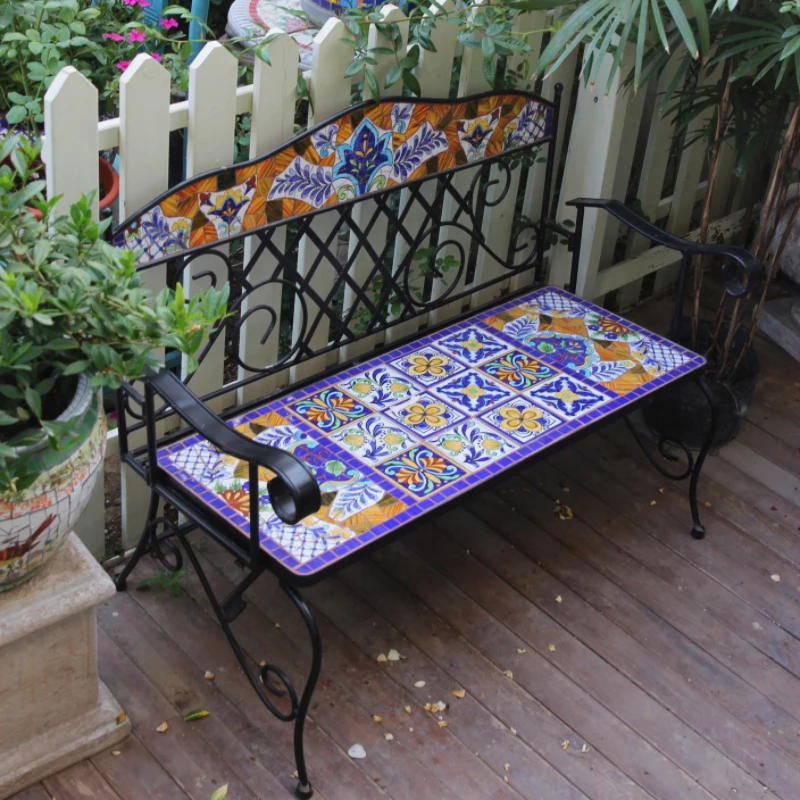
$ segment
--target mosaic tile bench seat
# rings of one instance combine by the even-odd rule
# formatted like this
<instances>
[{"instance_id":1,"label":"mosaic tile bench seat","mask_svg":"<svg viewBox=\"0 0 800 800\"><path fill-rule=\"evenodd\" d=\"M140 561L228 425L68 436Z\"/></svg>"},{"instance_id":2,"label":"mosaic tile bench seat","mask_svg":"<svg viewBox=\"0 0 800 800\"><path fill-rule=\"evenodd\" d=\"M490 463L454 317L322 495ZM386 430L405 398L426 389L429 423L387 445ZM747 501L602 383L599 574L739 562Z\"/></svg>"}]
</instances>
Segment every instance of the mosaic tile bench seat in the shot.
<instances>
[{"instance_id":1,"label":"mosaic tile bench seat","mask_svg":"<svg viewBox=\"0 0 800 800\"><path fill-rule=\"evenodd\" d=\"M207 280L213 268L223 268L233 289L231 310L239 343L236 380L195 394L192 374L182 379L166 368L146 378L141 390L126 384L118 394L120 459L151 488L147 522L135 551L115 580L120 591L138 560L149 551L168 571L180 570L186 552L249 682L268 711L293 724L298 797L311 797L303 740L304 725L321 667L322 647L316 623L298 588L322 578L498 477L630 410L679 381L696 380L712 406L712 424L703 447L680 478L689 477L693 536L703 536L697 505L697 480L713 436L713 398L703 386L704 358L576 296L584 214L606 211L656 244L683 253L672 331L682 321L682 288L694 255L722 257L726 293L740 298L758 282L759 264L742 248L694 243L667 234L613 200L575 200L575 229L568 230L543 216L538 222L521 221L500 248L491 232L503 204L510 215L516 193L525 191L540 153L547 148L542 186L529 189L551 197L559 92L554 103L524 92L491 93L453 101L393 99L356 106L258 159L191 179L156 199L123 223L113 236L116 244L131 251L142 273L169 263L183 264L183 281ZM270 663L256 671L238 644L232 624L245 605L244 591L265 571L272 571L306 623L312 646L311 669L299 694L285 671ZM246 569L242 582L225 599L217 599L187 536L196 527L217 540ZM545 254L554 233L566 240L574 258L566 287L545 286ZM218 415L210 408L263 384L271 393ZM225 335L227 322L216 325L200 364ZM281 375L298 378L282 391L263 383ZM253 364L253 343L264 348L265 364ZM341 259L338 241L348 240L347 255ZM159 510L166 500L174 516Z\"/></svg>"}]
</instances>

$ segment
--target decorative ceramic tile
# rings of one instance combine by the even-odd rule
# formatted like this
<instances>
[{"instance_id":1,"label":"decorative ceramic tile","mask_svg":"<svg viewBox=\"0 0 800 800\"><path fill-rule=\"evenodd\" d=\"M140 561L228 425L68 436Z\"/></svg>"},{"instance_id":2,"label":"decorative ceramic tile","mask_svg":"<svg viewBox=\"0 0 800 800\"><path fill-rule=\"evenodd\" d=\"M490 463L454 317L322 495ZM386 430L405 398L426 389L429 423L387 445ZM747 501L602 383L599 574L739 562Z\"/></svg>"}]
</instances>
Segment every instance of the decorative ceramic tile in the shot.
<instances>
[{"instance_id":1,"label":"decorative ceramic tile","mask_svg":"<svg viewBox=\"0 0 800 800\"><path fill-rule=\"evenodd\" d=\"M400 373L384 366L380 366L363 372L339 385L342 389L352 396L378 410L394 405L408 398L416 390L413 384L404 376Z\"/></svg>"},{"instance_id":2,"label":"decorative ceramic tile","mask_svg":"<svg viewBox=\"0 0 800 800\"><path fill-rule=\"evenodd\" d=\"M527 395L537 403L565 418L570 419L577 417L609 401L607 397L597 390L568 375L562 374L540 384L528 391Z\"/></svg>"},{"instance_id":3,"label":"decorative ceramic tile","mask_svg":"<svg viewBox=\"0 0 800 800\"><path fill-rule=\"evenodd\" d=\"M338 388L331 387L291 405L293 410L311 424L323 431L334 430L352 421L371 413L365 406L346 394Z\"/></svg>"},{"instance_id":4,"label":"decorative ceramic tile","mask_svg":"<svg viewBox=\"0 0 800 800\"><path fill-rule=\"evenodd\" d=\"M421 392L413 400L391 408L384 412L387 416L403 425L419 437L424 438L454 423L464 419L464 415L441 399L427 392Z\"/></svg>"},{"instance_id":5,"label":"decorative ceramic tile","mask_svg":"<svg viewBox=\"0 0 800 800\"><path fill-rule=\"evenodd\" d=\"M438 349L430 347L422 347L401 358L391 362L393 366L416 382L425 386L431 386L438 383L455 374L464 370L464 366L447 354Z\"/></svg>"},{"instance_id":6,"label":"decorative ceramic tile","mask_svg":"<svg viewBox=\"0 0 800 800\"><path fill-rule=\"evenodd\" d=\"M471 365L476 365L507 349L507 343L490 334L483 328L471 326L456 333L441 339L437 344L440 349Z\"/></svg>"},{"instance_id":7,"label":"decorative ceramic tile","mask_svg":"<svg viewBox=\"0 0 800 800\"><path fill-rule=\"evenodd\" d=\"M471 369L435 387L435 392L447 400L451 404L470 413L475 414L491 407L513 396L513 392L494 380L476 370Z\"/></svg>"},{"instance_id":8,"label":"decorative ceramic tile","mask_svg":"<svg viewBox=\"0 0 800 800\"><path fill-rule=\"evenodd\" d=\"M461 468L428 447L418 446L398 457L389 460L378 466L378 470L393 480L406 490L420 497L427 496L462 477L466 473Z\"/></svg>"},{"instance_id":9,"label":"decorative ceramic tile","mask_svg":"<svg viewBox=\"0 0 800 800\"><path fill-rule=\"evenodd\" d=\"M312 211L453 169L550 138L554 107L525 92L505 92L457 100L365 103L319 125L283 147L257 159L185 181L115 233L114 244L136 251L139 266L197 247L224 241L243 232L252 232Z\"/></svg>"},{"instance_id":10,"label":"decorative ceramic tile","mask_svg":"<svg viewBox=\"0 0 800 800\"><path fill-rule=\"evenodd\" d=\"M513 399L481 415L480 419L484 420L510 437L521 443L527 443L557 426L562 424L562 420L545 410L535 405L523 397L514 397Z\"/></svg>"},{"instance_id":11,"label":"decorative ceramic tile","mask_svg":"<svg viewBox=\"0 0 800 800\"><path fill-rule=\"evenodd\" d=\"M306 464L319 484L323 503L319 511L296 526L282 524L269 505L267 483L273 477L269 470L259 469L260 542L275 564L300 579L317 577L341 559L387 535L447 501L674 380L687 376L703 367L704 359L568 293L549 287L513 299L398 349L379 352L372 358L232 420L228 423L245 436L290 452ZM198 434L158 451L159 463L166 473L244 536L249 535L250 488L248 464L217 452ZM401 108L377 128L395 132L415 121ZM320 134L315 145L324 153L328 147ZM483 359L487 349L501 346ZM479 363L465 367L474 356ZM328 131L328 140L341 135Z\"/></svg>"},{"instance_id":12,"label":"decorative ceramic tile","mask_svg":"<svg viewBox=\"0 0 800 800\"><path fill-rule=\"evenodd\" d=\"M555 375L555 370L524 352L517 350L513 350L498 358L482 365L480 369L515 390L522 391Z\"/></svg>"},{"instance_id":13,"label":"decorative ceramic tile","mask_svg":"<svg viewBox=\"0 0 800 800\"><path fill-rule=\"evenodd\" d=\"M458 424L444 432L429 439L429 443L438 450L446 454L469 471L472 472L512 452L515 448L494 430L474 420L470 420Z\"/></svg>"},{"instance_id":14,"label":"decorative ceramic tile","mask_svg":"<svg viewBox=\"0 0 800 800\"><path fill-rule=\"evenodd\" d=\"M331 434L331 440L366 463L373 464L386 459L418 443L401 425L391 422L380 415L376 414L360 420Z\"/></svg>"}]
</instances>

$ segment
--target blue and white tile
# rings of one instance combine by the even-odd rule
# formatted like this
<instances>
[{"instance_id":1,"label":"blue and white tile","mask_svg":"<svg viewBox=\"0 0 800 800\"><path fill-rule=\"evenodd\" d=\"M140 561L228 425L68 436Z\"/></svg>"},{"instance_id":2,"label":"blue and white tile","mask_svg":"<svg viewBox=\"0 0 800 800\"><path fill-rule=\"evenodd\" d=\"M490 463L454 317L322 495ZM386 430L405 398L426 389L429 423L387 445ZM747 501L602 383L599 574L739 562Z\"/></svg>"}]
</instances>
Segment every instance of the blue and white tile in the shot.
<instances>
[{"instance_id":1,"label":"blue and white tile","mask_svg":"<svg viewBox=\"0 0 800 800\"><path fill-rule=\"evenodd\" d=\"M582 304L570 294L552 289L548 289L540 292L519 307L526 311L530 311L550 317L571 318L582 318L587 312L587 306Z\"/></svg>"},{"instance_id":2,"label":"blue and white tile","mask_svg":"<svg viewBox=\"0 0 800 800\"><path fill-rule=\"evenodd\" d=\"M468 471L473 472L514 451L515 446L508 442L493 429L471 419L454 426L428 440L429 444L459 463Z\"/></svg>"},{"instance_id":3,"label":"blue and white tile","mask_svg":"<svg viewBox=\"0 0 800 800\"><path fill-rule=\"evenodd\" d=\"M461 363L445 352L430 346L424 346L402 357L391 362L392 366L415 382L427 387L432 386L466 369Z\"/></svg>"},{"instance_id":4,"label":"blue and white tile","mask_svg":"<svg viewBox=\"0 0 800 800\"><path fill-rule=\"evenodd\" d=\"M628 345L631 354L651 376L657 377L678 368L690 360L691 354L677 348L648 337L642 337L639 341Z\"/></svg>"},{"instance_id":5,"label":"blue and white tile","mask_svg":"<svg viewBox=\"0 0 800 800\"><path fill-rule=\"evenodd\" d=\"M568 420L579 417L588 412L608 402L609 398L598 390L566 374L561 374L538 385L525 393L537 404Z\"/></svg>"},{"instance_id":6,"label":"blue and white tile","mask_svg":"<svg viewBox=\"0 0 800 800\"><path fill-rule=\"evenodd\" d=\"M440 431L451 425L464 419L465 415L453 407L448 403L428 392L423 392L411 400L386 410L385 415L400 423L415 435L424 438Z\"/></svg>"},{"instance_id":7,"label":"blue and white tile","mask_svg":"<svg viewBox=\"0 0 800 800\"><path fill-rule=\"evenodd\" d=\"M480 415L480 418L502 432L506 436L522 444L526 444L560 425L564 424L562 420L544 409L534 404L524 397L516 396L509 401L498 406Z\"/></svg>"},{"instance_id":8,"label":"blue and white tile","mask_svg":"<svg viewBox=\"0 0 800 800\"><path fill-rule=\"evenodd\" d=\"M477 326L470 326L436 341L436 346L468 364L473 365L479 364L508 349L508 344L494 336L485 329Z\"/></svg>"},{"instance_id":9,"label":"blue and white tile","mask_svg":"<svg viewBox=\"0 0 800 800\"><path fill-rule=\"evenodd\" d=\"M409 398L417 389L409 379L399 372L384 366L378 366L366 370L353 377L339 383L338 386L344 390L350 395L378 410L394 405Z\"/></svg>"},{"instance_id":10,"label":"blue and white tile","mask_svg":"<svg viewBox=\"0 0 800 800\"><path fill-rule=\"evenodd\" d=\"M514 392L492 379L474 369L470 369L445 382L434 387L433 392L446 399L448 403L471 414L479 413L509 398L514 396Z\"/></svg>"},{"instance_id":11,"label":"blue and white tile","mask_svg":"<svg viewBox=\"0 0 800 800\"><path fill-rule=\"evenodd\" d=\"M373 465L397 454L420 442L396 422L391 421L379 414L375 414L354 423L331 434L329 438L341 447L369 465Z\"/></svg>"},{"instance_id":12,"label":"blue and white tile","mask_svg":"<svg viewBox=\"0 0 800 800\"><path fill-rule=\"evenodd\" d=\"M221 452L207 441L203 440L197 444L183 449L169 456L173 464L204 486L211 486L217 483L233 478L236 460Z\"/></svg>"}]
</instances>

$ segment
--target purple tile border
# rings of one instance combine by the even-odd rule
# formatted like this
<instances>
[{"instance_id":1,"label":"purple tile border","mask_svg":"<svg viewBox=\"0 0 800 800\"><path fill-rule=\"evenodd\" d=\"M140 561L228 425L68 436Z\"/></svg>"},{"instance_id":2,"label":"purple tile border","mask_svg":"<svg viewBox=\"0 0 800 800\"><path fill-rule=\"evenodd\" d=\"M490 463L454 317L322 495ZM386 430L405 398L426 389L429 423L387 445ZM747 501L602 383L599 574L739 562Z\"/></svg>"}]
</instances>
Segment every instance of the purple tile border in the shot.
<instances>
[{"instance_id":1,"label":"purple tile border","mask_svg":"<svg viewBox=\"0 0 800 800\"><path fill-rule=\"evenodd\" d=\"M280 414L306 435L319 441L323 449L409 506L395 516L303 563L261 531L260 546L286 569L298 576L308 577L322 571L361 548L421 517L432 509L495 477L512 466L568 437L576 431L616 412L647 395L702 368L706 362L704 358L644 328L557 288L545 287L526 295L522 295L399 348L381 351L376 357L274 400L255 410L229 420L227 424L234 426L271 412ZM609 398L609 402L576 418L562 423L524 444L511 440L516 447L513 453L471 472L423 498L416 496L357 458L306 421L291 407L298 401L374 367L384 365L447 336L514 308L544 293L557 293L588 311L598 311L610 320L617 322L674 351L688 356L687 361L621 396L595 383L591 385ZM215 494L172 463L169 457L202 441L201 434L195 434L158 451L159 465L201 501L232 523L244 536L249 536L249 521L218 498ZM488 326L487 331L513 348L526 352L524 343ZM585 381L585 377L579 371L559 366L556 370ZM420 392L430 392L430 385L418 383ZM530 356L548 364L539 353ZM477 413L464 420L479 418ZM531 397L517 391L516 396ZM368 403L361 403L373 411Z\"/></svg>"}]
</instances>

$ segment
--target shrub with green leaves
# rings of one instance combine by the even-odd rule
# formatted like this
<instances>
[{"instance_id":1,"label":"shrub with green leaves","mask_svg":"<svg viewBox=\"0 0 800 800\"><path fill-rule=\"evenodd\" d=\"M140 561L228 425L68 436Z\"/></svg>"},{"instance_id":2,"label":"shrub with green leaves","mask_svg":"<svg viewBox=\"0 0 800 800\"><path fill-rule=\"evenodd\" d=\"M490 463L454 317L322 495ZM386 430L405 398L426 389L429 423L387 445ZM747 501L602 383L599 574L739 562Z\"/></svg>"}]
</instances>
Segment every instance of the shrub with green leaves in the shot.
<instances>
[{"instance_id":1,"label":"shrub with green leaves","mask_svg":"<svg viewBox=\"0 0 800 800\"><path fill-rule=\"evenodd\" d=\"M0 495L25 489L35 478L24 457L17 456L12 448L46 440L56 450L71 442L71 423L59 424L52 422L69 404L75 389L75 376L86 375L93 389L118 388L120 381L140 378L147 367L159 367L154 351L166 347L188 355L190 371L196 367L195 357L213 325L225 315L229 289L227 284L220 290L209 289L186 302L180 283L174 291L165 289L155 298L150 298L135 269L134 254L106 243L102 236L111 221L97 222L92 217L91 198L84 197L70 208L68 217L55 213L56 198L47 202L43 196L44 182L30 179L30 164L38 157L38 147L8 139L0 150L0 161L8 157L15 167L0 166ZM41 221L29 210L32 205L43 215Z\"/></svg>"}]
</instances>

